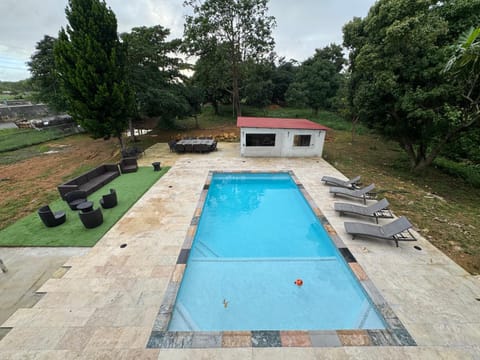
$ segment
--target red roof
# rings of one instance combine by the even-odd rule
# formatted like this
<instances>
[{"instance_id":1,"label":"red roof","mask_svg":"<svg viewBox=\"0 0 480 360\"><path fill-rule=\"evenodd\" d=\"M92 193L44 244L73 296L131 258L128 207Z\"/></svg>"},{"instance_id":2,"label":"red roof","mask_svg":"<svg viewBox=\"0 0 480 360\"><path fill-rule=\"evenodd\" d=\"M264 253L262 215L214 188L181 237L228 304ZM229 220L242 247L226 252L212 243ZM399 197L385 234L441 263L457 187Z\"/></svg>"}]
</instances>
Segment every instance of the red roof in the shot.
<instances>
[{"instance_id":1,"label":"red roof","mask_svg":"<svg viewBox=\"0 0 480 360\"><path fill-rule=\"evenodd\" d=\"M326 131L331 129L324 126L308 120L306 119L299 119L277 118L246 117L237 117L237 127L264 128L298 129L322 130Z\"/></svg>"}]
</instances>

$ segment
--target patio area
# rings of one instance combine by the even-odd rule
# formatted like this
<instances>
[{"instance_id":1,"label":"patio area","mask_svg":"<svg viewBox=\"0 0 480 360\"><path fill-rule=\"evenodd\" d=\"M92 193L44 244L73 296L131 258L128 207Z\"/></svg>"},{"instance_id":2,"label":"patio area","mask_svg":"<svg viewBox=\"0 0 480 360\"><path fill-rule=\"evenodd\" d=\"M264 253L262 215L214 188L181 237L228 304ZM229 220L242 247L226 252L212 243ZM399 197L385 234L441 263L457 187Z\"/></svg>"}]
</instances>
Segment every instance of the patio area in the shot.
<instances>
[{"instance_id":1,"label":"patio area","mask_svg":"<svg viewBox=\"0 0 480 360\"><path fill-rule=\"evenodd\" d=\"M162 166L172 166L169 172L158 181L96 245L85 254L71 257L64 265L64 276L49 279L37 292L43 295L35 306L18 310L0 326L7 334L0 342L0 359L134 359L284 359L299 357L303 359L453 359L480 359L480 278L469 274L416 233L418 241L413 243L401 243L398 249L393 242L369 240L353 240L345 234L343 223L348 217L340 217L333 209L333 202L342 200L331 197L329 190L320 180L323 175L342 177L338 171L321 158L241 158L239 143L219 143L217 151L205 154L178 154L170 152L167 144L155 144L139 161L139 166L151 166L152 162L160 161ZM316 347L313 339L285 344L281 347L253 347L241 341L228 341L224 338L220 348L145 349L169 282L179 278L185 265L177 264L177 259L188 232L208 173L216 170L293 171L368 276L416 342L417 346L359 346L361 339L342 340L340 346ZM241 335L228 339L242 339Z\"/></svg>"}]
</instances>

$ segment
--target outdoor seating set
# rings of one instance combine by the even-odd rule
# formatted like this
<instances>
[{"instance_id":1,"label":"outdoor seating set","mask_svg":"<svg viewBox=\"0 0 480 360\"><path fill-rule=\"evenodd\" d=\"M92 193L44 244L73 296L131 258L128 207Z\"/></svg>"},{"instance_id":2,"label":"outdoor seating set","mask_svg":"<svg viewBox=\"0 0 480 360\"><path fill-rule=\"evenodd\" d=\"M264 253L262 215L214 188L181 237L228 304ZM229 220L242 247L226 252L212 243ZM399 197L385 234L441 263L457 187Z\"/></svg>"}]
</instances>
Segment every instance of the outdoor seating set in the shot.
<instances>
[{"instance_id":1,"label":"outdoor seating set","mask_svg":"<svg viewBox=\"0 0 480 360\"><path fill-rule=\"evenodd\" d=\"M103 223L103 216L101 208L107 209L115 207L118 203L116 191L110 188L110 192L102 197L99 202L101 206L94 210L94 203L88 200L86 191L82 190L75 190L66 194L64 199L72 210L79 211L79 217L81 221L86 228L95 228ZM47 227L54 227L63 224L66 220L66 215L65 211L59 211L53 212L48 205L42 207L37 211L40 218Z\"/></svg>"},{"instance_id":2,"label":"outdoor seating set","mask_svg":"<svg viewBox=\"0 0 480 360\"><path fill-rule=\"evenodd\" d=\"M66 201L71 210L75 211L79 210L79 217L83 224L87 228L93 228L98 226L103 223L103 216L101 208L108 209L117 205L117 195L114 189L110 189L110 193L103 196L100 200L101 207L94 209L94 204L86 198L91 194L122 174L134 172L138 171L138 165L135 156L128 158L124 158L117 164L103 164L72 179L58 186L58 190L63 200ZM54 227L63 224L66 220L66 211L52 211L48 205L42 207L38 210L38 214L43 223L48 227Z\"/></svg>"},{"instance_id":3,"label":"outdoor seating set","mask_svg":"<svg viewBox=\"0 0 480 360\"><path fill-rule=\"evenodd\" d=\"M181 140L177 141L178 140L172 140L168 142L169 147L171 152L184 153L188 152L203 153L209 152L217 150L217 142L211 137L202 137L198 138L185 138Z\"/></svg>"},{"instance_id":4,"label":"outdoor seating set","mask_svg":"<svg viewBox=\"0 0 480 360\"><path fill-rule=\"evenodd\" d=\"M395 218L389 208L389 203L385 198L367 206L367 200L372 200L376 199L377 194L373 192L375 186L373 183L368 186L360 188L360 175L350 180L343 180L328 176L325 176L321 179L325 184L332 185L329 192L335 196L341 196L361 200L365 206L348 203L335 203L334 208L340 215L344 214L374 218L377 225L357 222L345 222L344 225L346 232L351 235L353 240L357 237L363 237L394 241L398 248L398 241L417 241L409 230L413 226L406 217L400 217L385 225L378 225L378 218Z\"/></svg>"}]
</instances>

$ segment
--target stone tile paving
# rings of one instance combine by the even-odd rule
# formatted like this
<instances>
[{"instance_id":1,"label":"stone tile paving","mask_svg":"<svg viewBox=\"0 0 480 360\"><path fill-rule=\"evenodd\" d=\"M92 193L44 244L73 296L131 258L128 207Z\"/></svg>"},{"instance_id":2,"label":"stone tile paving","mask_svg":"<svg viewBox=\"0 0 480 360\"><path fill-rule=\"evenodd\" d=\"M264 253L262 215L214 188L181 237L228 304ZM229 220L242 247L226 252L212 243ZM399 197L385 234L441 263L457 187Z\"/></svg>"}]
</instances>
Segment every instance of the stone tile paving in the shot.
<instances>
[{"instance_id":1,"label":"stone tile paving","mask_svg":"<svg viewBox=\"0 0 480 360\"><path fill-rule=\"evenodd\" d=\"M87 255L70 259L65 265L72 268L60 279L50 279L38 290L46 296L32 309L20 309L1 326L10 330L0 342L0 359L30 358L35 359L90 359L94 358L129 359L135 358L150 359L284 359L298 357L305 359L409 359L480 359L480 300L480 279L470 275L421 237L416 244L422 248L420 252L404 242L397 249L393 243L368 240L353 240L344 233L343 218L333 212L334 200L320 181L322 175L342 176L337 170L320 158L292 159L240 158L238 144L220 144L219 151L207 154L170 154L165 143L149 148L140 163L149 166L152 161L175 164L98 243ZM199 349L145 349L160 305L171 279L209 170L256 170L293 171L365 272L417 343L417 347L360 346L365 339L352 337L352 346L340 346L324 332L319 336L310 336L311 343L327 343L330 347L305 347L306 339L279 333L275 339L296 347L245 347L245 337L232 334L231 340L222 338L222 342L229 342L233 347L218 348L220 337L206 338L199 335L188 340ZM260 343L264 338L260 333L250 338Z\"/></svg>"}]
</instances>

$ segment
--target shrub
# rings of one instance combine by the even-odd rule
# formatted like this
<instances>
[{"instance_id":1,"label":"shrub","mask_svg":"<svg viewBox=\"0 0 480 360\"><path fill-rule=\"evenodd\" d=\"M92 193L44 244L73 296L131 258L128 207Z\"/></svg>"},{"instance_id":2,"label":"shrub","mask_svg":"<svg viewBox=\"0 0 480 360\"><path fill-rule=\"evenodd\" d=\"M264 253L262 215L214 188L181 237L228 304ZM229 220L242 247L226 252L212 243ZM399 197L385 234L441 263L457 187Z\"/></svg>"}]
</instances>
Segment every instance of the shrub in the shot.
<instances>
[{"instance_id":1,"label":"shrub","mask_svg":"<svg viewBox=\"0 0 480 360\"><path fill-rule=\"evenodd\" d=\"M480 187L480 166L466 163L456 162L445 158L439 157L434 161L434 165L438 168L447 173L452 175L457 176L463 179L468 183L476 187Z\"/></svg>"}]
</instances>

